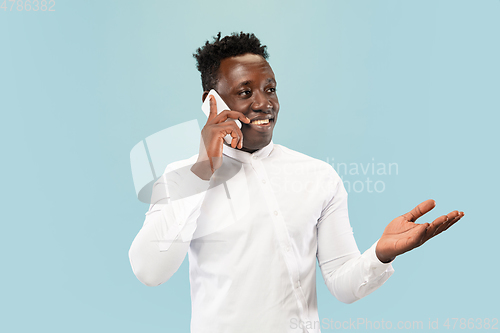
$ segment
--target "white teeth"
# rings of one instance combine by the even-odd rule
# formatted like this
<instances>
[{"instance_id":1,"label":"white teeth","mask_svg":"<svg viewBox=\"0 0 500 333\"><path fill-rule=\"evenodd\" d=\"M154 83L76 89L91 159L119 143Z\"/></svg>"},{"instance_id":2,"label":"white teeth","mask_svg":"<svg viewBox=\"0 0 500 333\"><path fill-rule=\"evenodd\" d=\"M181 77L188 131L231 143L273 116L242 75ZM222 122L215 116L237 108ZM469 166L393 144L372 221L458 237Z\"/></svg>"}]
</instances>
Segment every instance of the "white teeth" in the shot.
<instances>
[{"instance_id":1,"label":"white teeth","mask_svg":"<svg viewBox=\"0 0 500 333\"><path fill-rule=\"evenodd\" d=\"M252 121L252 124L254 124L258 125L265 124L269 123L269 119L265 119L263 120L258 120Z\"/></svg>"}]
</instances>

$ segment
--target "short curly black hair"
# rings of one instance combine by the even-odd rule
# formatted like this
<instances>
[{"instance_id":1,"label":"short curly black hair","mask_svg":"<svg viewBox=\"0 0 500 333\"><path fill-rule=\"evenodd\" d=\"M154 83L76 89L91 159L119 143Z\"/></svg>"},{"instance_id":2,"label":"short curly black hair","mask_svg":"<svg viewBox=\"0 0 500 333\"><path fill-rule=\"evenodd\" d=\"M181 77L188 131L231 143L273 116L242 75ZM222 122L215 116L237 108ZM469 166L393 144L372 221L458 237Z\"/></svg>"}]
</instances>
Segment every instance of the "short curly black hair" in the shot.
<instances>
[{"instance_id":1,"label":"short curly black hair","mask_svg":"<svg viewBox=\"0 0 500 333\"><path fill-rule=\"evenodd\" d=\"M234 32L229 36L225 36L222 40L220 31L212 43L206 42L205 45L197 49L193 55L197 62L197 68L201 74L202 86L204 91L208 91L216 87L218 81L218 77L217 73L219 69L221 61L226 58L250 53L260 55L267 60L269 56L266 49L266 45L261 45L260 40L252 33Z\"/></svg>"}]
</instances>

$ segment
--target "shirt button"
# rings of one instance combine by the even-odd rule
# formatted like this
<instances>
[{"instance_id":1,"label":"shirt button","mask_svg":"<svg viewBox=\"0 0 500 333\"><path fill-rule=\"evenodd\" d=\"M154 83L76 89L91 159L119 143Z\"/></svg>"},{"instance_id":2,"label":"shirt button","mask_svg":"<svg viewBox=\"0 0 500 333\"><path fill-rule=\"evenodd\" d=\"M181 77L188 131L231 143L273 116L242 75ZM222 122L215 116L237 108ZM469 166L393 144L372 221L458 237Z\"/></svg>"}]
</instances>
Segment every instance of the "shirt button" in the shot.
<instances>
[{"instance_id":1,"label":"shirt button","mask_svg":"<svg viewBox=\"0 0 500 333\"><path fill-rule=\"evenodd\" d=\"M295 283L295 287L296 289L300 288L301 284L300 285L300 281L296 281Z\"/></svg>"},{"instance_id":2,"label":"shirt button","mask_svg":"<svg viewBox=\"0 0 500 333\"><path fill-rule=\"evenodd\" d=\"M262 179L262 183L265 184L266 182L266 180L264 179Z\"/></svg>"},{"instance_id":3,"label":"shirt button","mask_svg":"<svg viewBox=\"0 0 500 333\"><path fill-rule=\"evenodd\" d=\"M252 156L253 159L257 159L257 156L255 155Z\"/></svg>"},{"instance_id":4,"label":"shirt button","mask_svg":"<svg viewBox=\"0 0 500 333\"><path fill-rule=\"evenodd\" d=\"M288 246L286 246L285 249L286 252L289 252L290 251L290 247Z\"/></svg>"},{"instance_id":5,"label":"shirt button","mask_svg":"<svg viewBox=\"0 0 500 333\"><path fill-rule=\"evenodd\" d=\"M278 214L278 213L275 209L274 214L276 217Z\"/></svg>"}]
</instances>

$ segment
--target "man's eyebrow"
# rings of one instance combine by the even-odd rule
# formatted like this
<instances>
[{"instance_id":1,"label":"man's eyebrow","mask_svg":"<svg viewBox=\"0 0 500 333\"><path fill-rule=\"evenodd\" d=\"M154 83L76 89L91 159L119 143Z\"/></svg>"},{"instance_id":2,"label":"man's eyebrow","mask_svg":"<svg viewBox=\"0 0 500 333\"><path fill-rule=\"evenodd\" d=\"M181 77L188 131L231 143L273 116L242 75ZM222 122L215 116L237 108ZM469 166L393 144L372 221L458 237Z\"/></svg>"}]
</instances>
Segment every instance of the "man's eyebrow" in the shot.
<instances>
[{"instance_id":1,"label":"man's eyebrow","mask_svg":"<svg viewBox=\"0 0 500 333\"><path fill-rule=\"evenodd\" d=\"M248 81L244 81L238 84L237 87L237 88L251 84L253 82L250 80L246 80Z\"/></svg>"},{"instance_id":2,"label":"man's eyebrow","mask_svg":"<svg viewBox=\"0 0 500 333\"><path fill-rule=\"evenodd\" d=\"M239 88L243 86L249 85L254 81L248 80L242 82L237 85L237 88ZM273 78L269 78L266 80L266 84L271 83L276 83L276 80Z\"/></svg>"}]
</instances>

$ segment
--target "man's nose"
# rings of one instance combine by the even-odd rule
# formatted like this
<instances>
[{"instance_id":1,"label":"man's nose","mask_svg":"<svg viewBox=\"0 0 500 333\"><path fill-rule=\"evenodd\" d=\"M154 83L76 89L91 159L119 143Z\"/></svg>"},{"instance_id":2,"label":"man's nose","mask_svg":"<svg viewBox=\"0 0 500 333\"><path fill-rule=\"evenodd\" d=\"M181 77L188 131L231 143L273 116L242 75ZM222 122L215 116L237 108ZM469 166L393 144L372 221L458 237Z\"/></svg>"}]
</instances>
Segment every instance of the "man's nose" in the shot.
<instances>
[{"instance_id":1,"label":"man's nose","mask_svg":"<svg viewBox=\"0 0 500 333\"><path fill-rule=\"evenodd\" d=\"M272 105L269 99L264 92L255 92L253 98L254 96L254 100L252 103L251 107L253 111L257 111L269 113L270 111L271 113Z\"/></svg>"}]
</instances>

